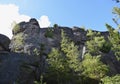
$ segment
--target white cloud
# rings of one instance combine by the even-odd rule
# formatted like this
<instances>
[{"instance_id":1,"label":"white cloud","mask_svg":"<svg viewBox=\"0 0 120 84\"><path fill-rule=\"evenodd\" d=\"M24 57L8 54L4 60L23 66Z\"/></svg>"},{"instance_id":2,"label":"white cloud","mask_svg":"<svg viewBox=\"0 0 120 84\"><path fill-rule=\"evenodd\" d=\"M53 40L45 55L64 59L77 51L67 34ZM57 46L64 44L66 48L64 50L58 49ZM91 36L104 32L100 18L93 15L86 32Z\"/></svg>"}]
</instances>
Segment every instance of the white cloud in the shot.
<instances>
[{"instance_id":1,"label":"white cloud","mask_svg":"<svg viewBox=\"0 0 120 84\"><path fill-rule=\"evenodd\" d=\"M6 5L0 5L0 33L5 35L9 37L10 39L12 36L12 30L11 25L14 21L18 23L19 22L25 20L23 21L27 21L31 18L28 16L19 14L19 7L13 4L10 4Z\"/></svg>"},{"instance_id":2,"label":"white cloud","mask_svg":"<svg viewBox=\"0 0 120 84\"><path fill-rule=\"evenodd\" d=\"M26 15L20 14L19 11L19 7L13 4L9 4L5 5L0 5L0 33L5 35L9 37L10 39L12 36L12 31L11 24L14 22L18 23L22 21L30 21L28 20L32 17ZM50 24L50 22L47 16L41 16L39 20L38 21L40 25L40 27L48 27Z\"/></svg>"},{"instance_id":3,"label":"white cloud","mask_svg":"<svg viewBox=\"0 0 120 84\"><path fill-rule=\"evenodd\" d=\"M44 15L43 16L42 15L38 21L40 25L41 28L48 27L50 26L51 22L49 20L48 16Z\"/></svg>"}]
</instances>

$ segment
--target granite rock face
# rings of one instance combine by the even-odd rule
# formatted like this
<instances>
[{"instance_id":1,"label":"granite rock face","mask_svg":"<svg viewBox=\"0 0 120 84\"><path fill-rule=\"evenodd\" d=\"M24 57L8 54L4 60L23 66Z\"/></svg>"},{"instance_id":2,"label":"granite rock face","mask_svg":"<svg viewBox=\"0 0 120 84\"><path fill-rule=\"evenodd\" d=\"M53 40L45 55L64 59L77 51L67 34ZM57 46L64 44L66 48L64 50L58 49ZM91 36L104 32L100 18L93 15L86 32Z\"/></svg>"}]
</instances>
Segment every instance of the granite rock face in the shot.
<instances>
[{"instance_id":1,"label":"granite rock face","mask_svg":"<svg viewBox=\"0 0 120 84\"><path fill-rule=\"evenodd\" d=\"M29 56L25 54L15 53L10 52L6 53L3 52L3 54L1 51L0 56L0 84L16 84L17 82L17 81L21 80L21 83L19 84L33 84L34 78L31 77L33 77L32 72L32 70L33 72L35 67L31 67L33 68L29 70L31 70L30 72L26 72L27 69L22 69L27 67L23 67L27 64L31 64L35 62L35 58L33 56Z\"/></svg>"},{"instance_id":2,"label":"granite rock face","mask_svg":"<svg viewBox=\"0 0 120 84\"><path fill-rule=\"evenodd\" d=\"M29 22L22 22L18 24L19 26L19 30L21 30L17 33L13 33L13 37L12 37L10 45L10 49L12 52L25 53L29 55L34 55L34 52L33 52L35 48L40 49L39 45L40 47L40 36L39 38L40 29L39 25L36 19L32 18Z\"/></svg>"},{"instance_id":3,"label":"granite rock face","mask_svg":"<svg viewBox=\"0 0 120 84\"><path fill-rule=\"evenodd\" d=\"M22 80L20 84L33 84L34 78L40 77L40 73L43 72L45 72L46 62L46 58L47 56L50 52L52 48L60 48L61 36L61 30L65 30L64 31L69 38L78 46L80 53L81 51L81 57L86 51L86 47L85 42L88 40L86 36L87 32L88 31L78 27L68 28L70 27L61 27L59 26L55 28L53 27L44 28L40 28L38 21L34 18L33 18L28 21L30 22L20 22L13 30L13 36L11 40L7 37L3 35L0 34L0 84L15 84L15 83L19 77L21 81ZM116 59L112 51L108 53L102 53L102 56L101 60L110 67L110 70L111 74L115 74L120 73L120 68L117 66L120 66L120 64ZM101 35L104 36L107 41L108 38L109 32L101 32ZM40 65L39 67L33 66L34 64L35 66L36 62ZM27 69L24 69L27 68L22 66L26 64L28 64ZM40 57L38 57L35 55L40 55ZM2 52L4 51L8 51L6 52ZM96 31L94 32L99 32L97 31ZM10 52L7 52L9 51L10 49ZM39 54L43 53L42 54L42 55ZM28 65L33 65L31 66ZM38 53L39 52L41 53ZM42 72L39 72L40 71Z\"/></svg>"},{"instance_id":4,"label":"granite rock face","mask_svg":"<svg viewBox=\"0 0 120 84\"><path fill-rule=\"evenodd\" d=\"M35 49L40 50L42 46L40 45L44 45L44 53L48 54L54 46L55 47L57 48L60 47L61 35L61 30L64 30L69 38L71 38L71 40L74 40L74 37L72 29L67 27L50 28L40 28L40 27L36 19L32 18L29 22L22 22L18 24L18 32L14 31L15 30L17 29L13 29L13 37L12 37L10 45L10 50L13 52L21 53L25 53L29 55L35 55L34 52ZM49 34L52 34L52 37L50 37L51 35Z\"/></svg>"}]
</instances>

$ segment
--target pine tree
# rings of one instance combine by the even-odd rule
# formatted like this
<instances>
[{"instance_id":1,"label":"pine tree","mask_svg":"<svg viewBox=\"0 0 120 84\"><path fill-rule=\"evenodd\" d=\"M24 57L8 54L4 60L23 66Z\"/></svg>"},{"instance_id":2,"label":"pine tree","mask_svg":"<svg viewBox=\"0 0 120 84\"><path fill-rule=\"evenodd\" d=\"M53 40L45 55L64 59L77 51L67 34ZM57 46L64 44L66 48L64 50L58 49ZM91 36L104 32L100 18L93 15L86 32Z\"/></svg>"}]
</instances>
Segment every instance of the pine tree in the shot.
<instances>
[{"instance_id":1,"label":"pine tree","mask_svg":"<svg viewBox=\"0 0 120 84\"><path fill-rule=\"evenodd\" d=\"M105 42L105 40L103 36L100 36L100 32L96 33L98 32L93 32L92 30L88 30L87 36L89 40L86 42L87 47L88 51L88 53L92 54L93 55L99 55L100 54L100 50Z\"/></svg>"},{"instance_id":2,"label":"pine tree","mask_svg":"<svg viewBox=\"0 0 120 84\"><path fill-rule=\"evenodd\" d=\"M65 66L66 63L64 55L60 52L62 51L57 50L59 49L53 48L51 52L49 53L48 57L48 61L50 65L50 67L57 70L58 72L58 70L63 71L64 71L66 67L65 68L66 64Z\"/></svg>"},{"instance_id":3,"label":"pine tree","mask_svg":"<svg viewBox=\"0 0 120 84\"><path fill-rule=\"evenodd\" d=\"M84 60L82 62L82 71L83 69L82 74L93 79L95 79L99 80L104 77L107 73L108 72L108 68L107 65L103 64L100 60L100 55L96 56L91 56L91 54L87 53L85 56Z\"/></svg>"},{"instance_id":4,"label":"pine tree","mask_svg":"<svg viewBox=\"0 0 120 84\"><path fill-rule=\"evenodd\" d=\"M112 45L112 50L113 50L116 57L120 62L120 31L119 33L120 27L120 23L119 25L118 21L120 17L120 8L116 7L114 7L113 10L113 14L117 15L115 17L114 19L113 17L113 20L117 26L117 28L116 29L111 26L108 24L106 24L106 26L109 32L109 39Z\"/></svg>"},{"instance_id":5,"label":"pine tree","mask_svg":"<svg viewBox=\"0 0 120 84\"><path fill-rule=\"evenodd\" d=\"M80 61L80 51L79 53L78 48L75 44L75 43L70 40L67 36L63 30L61 32L61 39L62 37L61 44L61 49L63 53L65 53L67 61L67 63L68 63L70 68L74 70L72 71L79 71Z\"/></svg>"},{"instance_id":6,"label":"pine tree","mask_svg":"<svg viewBox=\"0 0 120 84\"><path fill-rule=\"evenodd\" d=\"M107 24L106 25L106 26L109 32L109 39L112 44L112 49L114 52L118 60L120 60L120 35L119 31L115 29L111 26Z\"/></svg>"},{"instance_id":7,"label":"pine tree","mask_svg":"<svg viewBox=\"0 0 120 84\"><path fill-rule=\"evenodd\" d=\"M69 68L68 68L66 60L64 56L60 50L55 48L54 47L50 53L49 52L48 58L49 70L48 68L49 72L47 75L48 83L51 84L61 84L69 80L69 76L67 75L69 75L68 71L69 73Z\"/></svg>"},{"instance_id":8,"label":"pine tree","mask_svg":"<svg viewBox=\"0 0 120 84\"><path fill-rule=\"evenodd\" d=\"M70 82L77 84L75 83L78 81L79 75L75 73L76 72L78 73L80 70L80 61L79 57L80 53L79 54L78 48L67 36L63 30L61 32L61 48L59 49L53 48L51 52L49 53L48 58L48 64L50 65L49 67L49 71L50 71L48 75L50 76L48 77L52 76L53 77L48 79L51 81L55 81L53 82L49 82L52 84L61 84L66 83L66 84Z\"/></svg>"},{"instance_id":9,"label":"pine tree","mask_svg":"<svg viewBox=\"0 0 120 84\"><path fill-rule=\"evenodd\" d=\"M93 83L92 81L96 80L97 80L99 83L100 79L104 77L108 71L108 67L100 61L101 55L101 50L106 51L102 49L104 45L106 42L103 36L101 36L99 32L91 31L93 30L88 30L87 34L88 40L86 43L87 49L87 51L84 57L85 57L82 62L81 68L82 70L82 75L83 75L88 78L90 78L89 80L89 82L91 78L91 83L90 81L89 83L91 84Z\"/></svg>"}]
</instances>

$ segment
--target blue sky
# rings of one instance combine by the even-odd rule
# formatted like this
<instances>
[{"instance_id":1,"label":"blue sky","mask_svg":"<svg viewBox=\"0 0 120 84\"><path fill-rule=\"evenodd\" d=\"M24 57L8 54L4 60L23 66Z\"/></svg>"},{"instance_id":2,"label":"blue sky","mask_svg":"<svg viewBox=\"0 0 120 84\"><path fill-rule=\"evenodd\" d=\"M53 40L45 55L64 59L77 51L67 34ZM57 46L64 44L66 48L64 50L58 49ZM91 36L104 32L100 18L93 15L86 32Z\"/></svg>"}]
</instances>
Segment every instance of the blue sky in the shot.
<instances>
[{"instance_id":1,"label":"blue sky","mask_svg":"<svg viewBox=\"0 0 120 84\"><path fill-rule=\"evenodd\" d=\"M51 24L51 26L56 23L60 25L61 26L66 26L71 27L76 26L80 27L83 26L87 28L90 28L95 30L104 31L106 30L105 23L108 23L114 26L112 19L114 15L112 13L112 8L115 6L119 6L119 4L111 0L90 0L92 1L84 0L0 0L0 5L14 4L15 5L19 8L18 12L20 13L18 14L25 15L31 17L35 17L36 19L40 19L40 17L44 15L47 16Z\"/></svg>"}]
</instances>

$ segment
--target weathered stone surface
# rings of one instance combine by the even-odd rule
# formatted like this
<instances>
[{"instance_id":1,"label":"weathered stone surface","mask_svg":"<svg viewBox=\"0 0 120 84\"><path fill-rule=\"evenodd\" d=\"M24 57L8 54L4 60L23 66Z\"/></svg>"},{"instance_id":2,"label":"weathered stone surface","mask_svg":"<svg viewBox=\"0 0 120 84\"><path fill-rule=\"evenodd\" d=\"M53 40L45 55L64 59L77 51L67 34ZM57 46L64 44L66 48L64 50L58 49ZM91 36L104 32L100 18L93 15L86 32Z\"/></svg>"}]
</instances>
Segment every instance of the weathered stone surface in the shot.
<instances>
[{"instance_id":1,"label":"weathered stone surface","mask_svg":"<svg viewBox=\"0 0 120 84\"><path fill-rule=\"evenodd\" d=\"M120 73L120 69L119 65L120 67L120 62L118 61L117 61L116 57L112 51L110 51L110 52L106 54L102 54L102 56L101 61L107 65L109 66L110 74L111 76L111 74L114 75Z\"/></svg>"},{"instance_id":2,"label":"weathered stone surface","mask_svg":"<svg viewBox=\"0 0 120 84\"><path fill-rule=\"evenodd\" d=\"M0 34L0 50L9 51L9 48L10 40L7 36Z\"/></svg>"},{"instance_id":3,"label":"weathered stone surface","mask_svg":"<svg viewBox=\"0 0 120 84\"><path fill-rule=\"evenodd\" d=\"M34 25L39 26L39 25L38 21L34 18L31 18L29 22Z\"/></svg>"},{"instance_id":4,"label":"weathered stone surface","mask_svg":"<svg viewBox=\"0 0 120 84\"><path fill-rule=\"evenodd\" d=\"M10 47L11 51L21 53L25 53L30 55L34 55L34 53L33 53L35 48L36 48L40 49L39 45L40 47L40 36L39 38L40 29L39 25L36 19L30 19L30 21L28 22L22 22L18 24L20 26L21 30L21 31L16 34L13 34L13 36L11 40Z\"/></svg>"},{"instance_id":5,"label":"weathered stone surface","mask_svg":"<svg viewBox=\"0 0 120 84\"><path fill-rule=\"evenodd\" d=\"M20 74L21 77L23 73L23 79L29 79L33 80L31 73L27 73L23 71L24 72L20 72L18 71L21 70L16 68L21 66L19 66L19 62L21 65L21 60L23 61L24 59L24 61L28 58L21 57L19 53L23 53L29 55L31 55L31 57L30 59L36 55L35 53L35 49L37 49L41 54L42 52L43 56L41 56L39 63L41 65L42 69L41 72L45 67L46 59L47 55L51 50L53 48L60 48L61 36L61 30L65 30L64 31L69 38L74 41L77 46L78 46L81 53L82 58L83 57L85 52L86 52L86 47L85 43L87 40L86 34L87 32L86 30L76 27L72 28L66 27L60 27L60 26L56 28L51 27L49 28L40 28L38 23L36 19L32 18L29 22L22 22L18 24L20 27L20 31L14 34L13 32L13 36L11 40L10 46L10 50L18 53L14 56L12 57L14 57L13 61L12 62L12 58L5 58L7 63L10 62L11 62L11 65L8 66L14 67L12 66L17 67L14 69L18 72L12 72L10 69L7 69L11 71L10 73L6 71L5 73L3 70L8 68L5 68L0 72L5 74L2 75L0 77L1 78L5 75L4 77L6 78L6 75L9 74L9 76L13 73L14 80L15 80L16 75ZM107 54L102 53L102 58L101 60L106 64L110 66L110 71L111 69L112 74L120 73L120 68L116 66L120 66L120 64L115 58L114 54L110 52ZM103 35L107 41L109 33L107 32L101 32L101 35ZM48 29L49 30L53 31L51 32L53 36L51 37L47 36L46 38L46 33L49 33ZM10 57L13 55L9 54L11 55L6 55L7 57L10 56ZM13 62L17 63L17 65L14 65ZM19 57L16 58L17 54L18 54ZM14 61L16 59L17 59L18 62ZM34 67L30 67L32 68L33 71L34 69ZM25 81L23 84L27 84ZM0 45L2 50L3 47ZM5 63L4 59L3 60L4 62L2 63ZM2 84L2 82L0 82L0 84ZM99 31L94 31L97 32ZM4 67L6 66L1 66ZM13 80L13 79L9 79L12 80ZM31 70L30 72L32 72ZM11 60L8 60L9 59ZM24 75L25 74L27 75Z\"/></svg>"},{"instance_id":6,"label":"weathered stone surface","mask_svg":"<svg viewBox=\"0 0 120 84\"><path fill-rule=\"evenodd\" d=\"M10 47L11 49L11 51L22 53L28 53L29 55L33 55L34 52L33 52L35 48L40 49L40 46L41 44L44 45L44 53L48 54L51 50L54 47L58 48L60 47L61 35L61 30L65 30L64 31L68 37L72 40L79 46L79 50L82 50L85 45L85 43L87 39L86 34L88 32L83 29L78 27L71 28L67 27L60 27L60 26L57 28L49 27L51 28L40 28L38 23L36 19L32 18L29 22L23 22L19 23L19 24L23 31L19 32L18 34L14 35L11 41ZM52 38L44 36L47 34L45 33L49 33L48 30L52 30L53 36ZM19 45L20 43L18 45L17 41L18 43L17 39L18 40L20 41L18 37L18 35L19 37L21 33L22 42L23 41L21 45ZM101 35L103 35L106 39L108 35L108 33L107 32L102 32ZM98 32L97 30L96 32Z\"/></svg>"},{"instance_id":7,"label":"weathered stone surface","mask_svg":"<svg viewBox=\"0 0 120 84\"><path fill-rule=\"evenodd\" d=\"M29 63L31 64L34 63L35 59L33 56L29 56L25 54L11 53L7 52L9 53L2 52L4 53L0 52L0 84L14 84L18 82L16 81L20 81L19 79L21 76L21 82L24 82L19 84L33 84L34 78L31 78L32 76L35 77L32 75L31 77L30 73L31 75L30 71L28 75L26 72L24 71L20 69L24 67L22 66L26 64L24 63L28 64L26 63L30 64ZM32 69L30 70L35 70L33 69Z\"/></svg>"},{"instance_id":8,"label":"weathered stone surface","mask_svg":"<svg viewBox=\"0 0 120 84\"><path fill-rule=\"evenodd\" d=\"M81 45L85 43L87 39L86 34L87 32L84 30L80 28L76 27L72 28L72 30L74 35L74 39L75 43L79 45L80 43Z\"/></svg>"}]
</instances>

